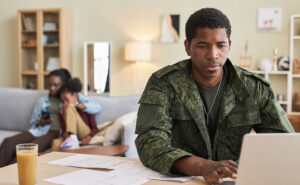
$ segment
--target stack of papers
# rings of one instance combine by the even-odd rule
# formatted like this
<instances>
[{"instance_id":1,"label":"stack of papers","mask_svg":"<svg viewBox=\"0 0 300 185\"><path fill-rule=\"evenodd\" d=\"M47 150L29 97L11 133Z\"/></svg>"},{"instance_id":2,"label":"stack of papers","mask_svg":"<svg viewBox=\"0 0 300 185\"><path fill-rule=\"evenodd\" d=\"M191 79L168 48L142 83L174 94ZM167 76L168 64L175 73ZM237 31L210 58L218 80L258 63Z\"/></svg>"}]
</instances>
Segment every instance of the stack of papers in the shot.
<instances>
[{"instance_id":1,"label":"stack of papers","mask_svg":"<svg viewBox=\"0 0 300 185\"><path fill-rule=\"evenodd\" d=\"M81 170L69 173L51 178L45 179L47 181L53 183L67 185L108 185L106 184L113 185L140 185L145 183L150 180L143 178L136 177L117 175L105 172L92 170L84 169L82 170Z\"/></svg>"},{"instance_id":2,"label":"stack of papers","mask_svg":"<svg viewBox=\"0 0 300 185\"><path fill-rule=\"evenodd\" d=\"M175 177L171 176L163 175L148 168L137 162L133 161L124 160L113 157L81 154L77 154L69 157L64 158L49 162L51 164L57 165L78 167L85 168L92 168L111 169L111 171L105 172L101 171L89 170L86 169L73 172L62 175L56 177L45 179L46 181L58 184L69 185L96 185L94 184L100 185L104 184L117 185L139 185L143 184L151 179L158 180L164 180L179 181L184 182L193 178L194 177Z\"/></svg>"}]
</instances>

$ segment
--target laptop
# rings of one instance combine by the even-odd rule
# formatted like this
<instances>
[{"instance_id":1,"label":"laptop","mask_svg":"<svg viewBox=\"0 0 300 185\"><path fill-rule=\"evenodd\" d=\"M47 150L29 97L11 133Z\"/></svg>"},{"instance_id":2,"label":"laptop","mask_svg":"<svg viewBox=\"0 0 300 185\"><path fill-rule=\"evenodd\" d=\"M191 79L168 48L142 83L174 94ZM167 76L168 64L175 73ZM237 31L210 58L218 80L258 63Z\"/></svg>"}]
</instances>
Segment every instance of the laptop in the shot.
<instances>
[{"instance_id":1,"label":"laptop","mask_svg":"<svg viewBox=\"0 0 300 185\"><path fill-rule=\"evenodd\" d=\"M275 134L248 134L244 136L240 158L239 163L238 175L236 181L235 185L300 185L300 134L295 133L285 134Z\"/></svg>"}]
</instances>

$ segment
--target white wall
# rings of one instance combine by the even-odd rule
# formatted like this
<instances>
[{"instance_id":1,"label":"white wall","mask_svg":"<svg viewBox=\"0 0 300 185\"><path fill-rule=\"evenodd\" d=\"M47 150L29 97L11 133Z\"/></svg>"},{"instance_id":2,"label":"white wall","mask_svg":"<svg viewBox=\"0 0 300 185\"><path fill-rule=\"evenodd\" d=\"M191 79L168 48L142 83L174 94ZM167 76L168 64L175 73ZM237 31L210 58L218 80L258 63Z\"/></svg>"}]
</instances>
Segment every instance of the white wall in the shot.
<instances>
[{"instance_id":1,"label":"white wall","mask_svg":"<svg viewBox=\"0 0 300 185\"><path fill-rule=\"evenodd\" d=\"M291 14L300 14L300 1L294 0L263 0L259 1L239 0L165 0L161 1L155 0L112 0L108 1L100 0L0 0L0 86L17 87L17 22L16 18L18 9L57 8L61 7L70 8L73 14L73 75L83 78L83 42L88 40L93 41L107 41L112 43L111 50L111 95L130 95L136 93L135 79L136 71L136 64L124 62L124 43L129 40L150 40L153 44L153 62L140 65L141 86L143 87L152 72L166 65L172 64L187 57L184 50L184 29L185 23L191 13L203 7L214 7L223 11L230 19L232 26L232 45L230 57L234 64L238 64L239 56L244 54L244 45L246 40L249 40L249 52L252 56L256 67L260 58L267 57L272 58L272 52L274 48L278 48L280 56L289 54L289 20ZM281 7L283 11L283 22L282 31L273 33L257 31L257 12L258 8L276 8ZM181 37L179 43L171 44L159 43L160 25L160 15L165 13L177 14L181 14L180 23L180 31Z\"/></svg>"}]
</instances>

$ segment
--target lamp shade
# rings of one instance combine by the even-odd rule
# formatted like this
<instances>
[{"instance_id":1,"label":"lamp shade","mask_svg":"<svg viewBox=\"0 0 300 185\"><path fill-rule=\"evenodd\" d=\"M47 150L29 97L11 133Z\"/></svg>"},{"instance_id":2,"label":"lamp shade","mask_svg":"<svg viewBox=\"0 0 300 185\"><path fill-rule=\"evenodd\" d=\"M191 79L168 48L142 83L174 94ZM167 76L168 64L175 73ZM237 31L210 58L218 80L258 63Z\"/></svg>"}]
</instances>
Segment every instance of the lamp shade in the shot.
<instances>
[{"instance_id":1,"label":"lamp shade","mask_svg":"<svg viewBox=\"0 0 300 185\"><path fill-rule=\"evenodd\" d=\"M125 60L128 61L151 61L151 44L152 43L148 42L131 41L125 43Z\"/></svg>"}]
</instances>

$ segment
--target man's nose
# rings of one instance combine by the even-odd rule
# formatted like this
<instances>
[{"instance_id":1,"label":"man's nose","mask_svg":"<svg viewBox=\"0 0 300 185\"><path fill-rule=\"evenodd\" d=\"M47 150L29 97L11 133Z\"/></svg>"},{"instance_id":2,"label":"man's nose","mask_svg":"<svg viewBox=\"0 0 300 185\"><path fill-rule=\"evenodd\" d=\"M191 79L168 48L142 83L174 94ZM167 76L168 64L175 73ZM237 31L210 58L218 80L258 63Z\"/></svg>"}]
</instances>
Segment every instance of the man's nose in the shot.
<instances>
[{"instance_id":1,"label":"man's nose","mask_svg":"<svg viewBox=\"0 0 300 185\"><path fill-rule=\"evenodd\" d=\"M208 51L207 58L210 59L215 59L219 57L219 55L218 51L216 47L210 47Z\"/></svg>"}]
</instances>

